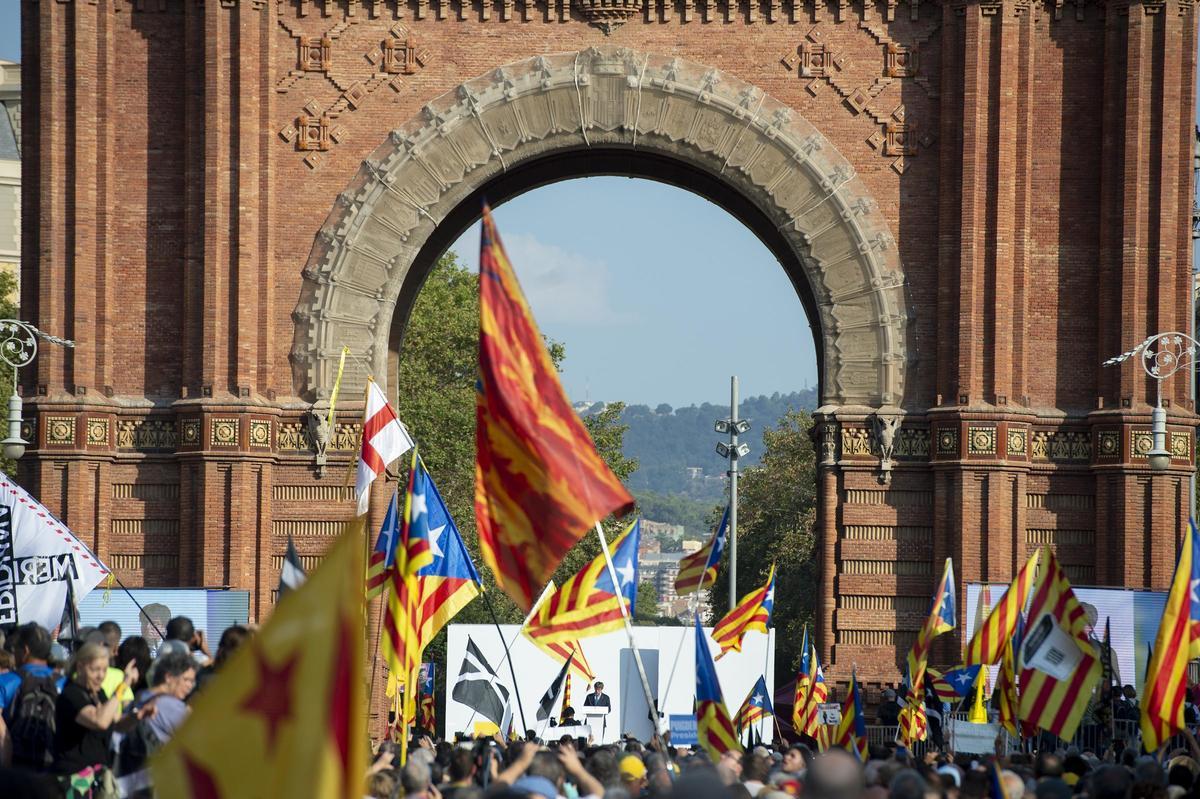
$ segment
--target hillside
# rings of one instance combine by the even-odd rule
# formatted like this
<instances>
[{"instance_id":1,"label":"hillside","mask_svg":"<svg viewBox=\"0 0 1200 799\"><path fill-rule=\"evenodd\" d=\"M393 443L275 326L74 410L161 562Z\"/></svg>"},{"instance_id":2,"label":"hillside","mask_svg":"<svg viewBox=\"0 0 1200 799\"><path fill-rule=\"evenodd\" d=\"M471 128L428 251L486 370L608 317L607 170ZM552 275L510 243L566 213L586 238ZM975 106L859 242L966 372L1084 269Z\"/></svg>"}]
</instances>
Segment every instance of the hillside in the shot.
<instances>
[{"instance_id":1,"label":"hillside","mask_svg":"<svg viewBox=\"0 0 1200 799\"><path fill-rule=\"evenodd\" d=\"M662 403L654 408L644 405L632 405L625 408L620 422L629 426L624 438L624 454L638 460L639 467L628 480L629 488L636 494L651 493L661 495L687 497L707 502L720 502L725 490L724 475L728 465L715 452L715 445L720 436L713 431L714 420L728 417L728 406L706 403L677 408ZM740 462L743 468L757 464L763 450L762 430L773 425L789 410L814 410L817 398L815 388L799 392L754 396L741 401L739 416L752 422L752 430L744 439L750 444L751 453Z\"/></svg>"}]
</instances>

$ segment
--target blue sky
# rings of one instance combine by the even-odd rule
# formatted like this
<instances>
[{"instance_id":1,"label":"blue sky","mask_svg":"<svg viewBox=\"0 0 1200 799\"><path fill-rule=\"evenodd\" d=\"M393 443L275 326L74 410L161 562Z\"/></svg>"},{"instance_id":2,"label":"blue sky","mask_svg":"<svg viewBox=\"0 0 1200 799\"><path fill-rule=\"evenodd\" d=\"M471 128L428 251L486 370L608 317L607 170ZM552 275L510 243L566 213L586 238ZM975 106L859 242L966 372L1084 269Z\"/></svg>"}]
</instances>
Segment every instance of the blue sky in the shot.
<instances>
[{"instance_id":1,"label":"blue sky","mask_svg":"<svg viewBox=\"0 0 1200 799\"><path fill-rule=\"evenodd\" d=\"M777 260L746 228L715 205L685 191L649 181L620 178L591 178L560 182L522 195L496 209L497 225L543 332L567 346L563 378L571 398L680 406L707 401L727 403L729 375L739 374L742 395L796 391L816 381L814 345L800 301ZM11 0L0 0L0 58L20 61L19 5ZM454 248L469 265L477 263L478 226L463 235Z\"/></svg>"}]
</instances>

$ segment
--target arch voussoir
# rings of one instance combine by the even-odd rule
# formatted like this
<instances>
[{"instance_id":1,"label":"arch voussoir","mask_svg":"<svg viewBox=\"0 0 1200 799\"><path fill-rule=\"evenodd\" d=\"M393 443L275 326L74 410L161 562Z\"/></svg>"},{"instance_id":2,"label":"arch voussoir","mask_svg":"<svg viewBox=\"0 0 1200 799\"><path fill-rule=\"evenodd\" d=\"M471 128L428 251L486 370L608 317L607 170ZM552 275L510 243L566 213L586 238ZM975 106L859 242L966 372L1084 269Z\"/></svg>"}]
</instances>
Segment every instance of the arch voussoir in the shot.
<instances>
[{"instance_id":1,"label":"arch voussoir","mask_svg":"<svg viewBox=\"0 0 1200 799\"><path fill-rule=\"evenodd\" d=\"M908 320L901 263L887 222L850 165L818 130L781 102L737 78L702 65L667 56L615 48L541 56L501 67L433 100L378 146L334 205L309 255L302 293L294 313L296 332L291 356L297 395L322 400L331 386L342 344L365 354L379 380L385 376L392 315L414 261L438 225L470 195L510 169L553 154L598 147L639 150L681 161L710 175L754 204L787 240L815 302L823 338L823 405L901 406L907 360L905 329Z\"/></svg>"}]
</instances>

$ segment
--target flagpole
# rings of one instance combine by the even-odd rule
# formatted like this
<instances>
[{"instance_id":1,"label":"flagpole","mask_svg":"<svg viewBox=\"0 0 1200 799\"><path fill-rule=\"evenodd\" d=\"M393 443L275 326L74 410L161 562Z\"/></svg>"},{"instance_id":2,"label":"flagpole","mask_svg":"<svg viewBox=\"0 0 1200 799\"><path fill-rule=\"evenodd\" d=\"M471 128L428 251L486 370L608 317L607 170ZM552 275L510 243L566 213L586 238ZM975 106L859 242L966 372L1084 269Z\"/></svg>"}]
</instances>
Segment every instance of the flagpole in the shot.
<instances>
[{"instance_id":1,"label":"flagpole","mask_svg":"<svg viewBox=\"0 0 1200 799\"><path fill-rule=\"evenodd\" d=\"M538 599L525 618L517 632L506 646L505 651L505 657L509 659L509 652L516 641L538 611L548 595L549 590L552 580L543 589ZM472 708L472 713L465 726L469 729L471 724L478 713L478 709ZM498 675L494 673L489 681L489 686L493 686ZM518 686L514 683L513 690L519 693ZM502 635L500 643L504 643ZM523 728L522 735L527 731ZM523 726L525 720L522 718Z\"/></svg>"},{"instance_id":2,"label":"flagpole","mask_svg":"<svg viewBox=\"0 0 1200 799\"><path fill-rule=\"evenodd\" d=\"M513 689L516 694L517 703L522 725L522 732L528 729L523 710L523 705L513 663L509 654L508 648L506 646L505 655L505 659L508 663L511 677L513 681ZM490 615L499 637L502 644L504 643L503 633L493 606L487 593L481 592Z\"/></svg>"},{"instance_id":3,"label":"flagpole","mask_svg":"<svg viewBox=\"0 0 1200 799\"><path fill-rule=\"evenodd\" d=\"M653 696L640 654L635 641L630 615L630 609L626 607L626 603L619 579L600 523L597 519L595 526L609 575L618 596L618 605L621 611L628 638L650 713L654 731L658 732L658 708Z\"/></svg>"},{"instance_id":4,"label":"flagpole","mask_svg":"<svg viewBox=\"0 0 1200 799\"><path fill-rule=\"evenodd\" d=\"M663 694L665 705L665 700L669 699L670 692L683 647L681 640L681 645L677 647L671 670L669 676L665 692ZM699 596L703 588L704 582L708 570L706 567L702 572L696 589L690 601L690 609L694 614L697 609ZM658 729L657 718L656 720L656 730ZM716 546L715 539L713 545Z\"/></svg>"}]
</instances>

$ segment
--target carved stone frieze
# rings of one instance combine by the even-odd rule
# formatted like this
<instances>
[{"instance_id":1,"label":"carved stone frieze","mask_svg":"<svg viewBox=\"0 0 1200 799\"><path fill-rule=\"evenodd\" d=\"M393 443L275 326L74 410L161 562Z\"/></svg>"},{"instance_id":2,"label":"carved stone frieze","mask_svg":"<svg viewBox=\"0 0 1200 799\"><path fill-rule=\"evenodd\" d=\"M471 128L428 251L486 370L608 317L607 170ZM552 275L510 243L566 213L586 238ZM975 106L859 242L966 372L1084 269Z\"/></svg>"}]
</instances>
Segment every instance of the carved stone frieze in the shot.
<instances>
[{"instance_id":1,"label":"carved stone frieze","mask_svg":"<svg viewBox=\"0 0 1200 799\"><path fill-rule=\"evenodd\" d=\"M688 162L748 199L773 221L794 251L799 278L813 288L824 337L826 374L822 402L877 407L902 404L908 361L907 311L901 263L888 223L851 166L821 133L787 106L731 75L678 58L614 48L594 48L580 52L543 56L498 68L435 99L376 148L333 208L309 255L301 297L293 313L297 323L292 352L297 393L311 400L327 398L343 343L365 355L375 375L385 375L391 318L408 312L394 306L407 279L415 257L438 223L468 195L500 173L530 160L591 145L635 146L639 152ZM348 376L343 391L361 388L361 378Z\"/></svg>"},{"instance_id":2,"label":"carved stone frieze","mask_svg":"<svg viewBox=\"0 0 1200 799\"><path fill-rule=\"evenodd\" d=\"M992 426L968 426L967 444L968 454L973 456L996 455L996 428Z\"/></svg>"},{"instance_id":3,"label":"carved stone frieze","mask_svg":"<svg viewBox=\"0 0 1200 799\"><path fill-rule=\"evenodd\" d=\"M830 422L820 425L820 441L821 465L831 466L836 464L837 452L837 442L836 438L837 430L837 424Z\"/></svg>"},{"instance_id":4,"label":"carved stone frieze","mask_svg":"<svg viewBox=\"0 0 1200 799\"><path fill-rule=\"evenodd\" d=\"M842 427L841 448L843 457L866 457L872 455L870 432L864 428L858 428Z\"/></svg>"},{"instance_id":5,"label":"carved stone frieze","mask_svg":"<svg viewBox=\"0 0 1200 799\"><path fill-rule=\"evenodd\" d=\"M1091 439L1088 433L1080 431L1042 431L1033 432L1031 447L1032 459L1036 461L1067 462L1087 462L1091 460Z\"/></svg>"},{"instance_id":6,"label":"carved stone frieze","mask_svg":"<svg viewBox=\"0 0 1200 799\"><path fill-rule=\"evenodd\" d=\"M930 455L930 433L928 429L916 428L901 428L896 437L894 456L897 460L927 460Z\"/></svg>"},{"instance_id":7,"label":"carved stone frieze","mask_svg":"<svg viewBox=\"0 0 1200 799\"><path fill-rule=\"evenodd\" d=\"M178 434L173 420L159 419L147 419L129 420L118 420L116 439L118 449L167 452L174 451L178 444Z\"/></svg>"}]
</instances>

